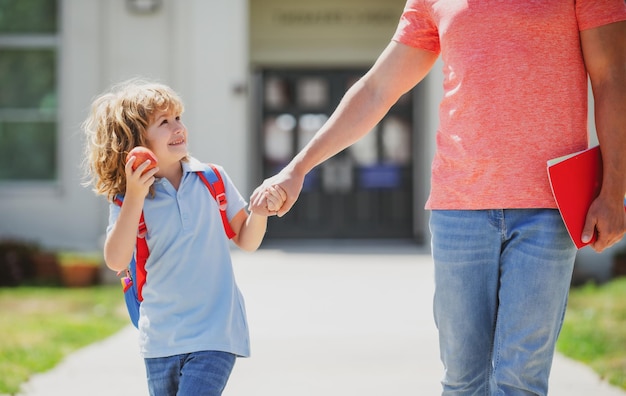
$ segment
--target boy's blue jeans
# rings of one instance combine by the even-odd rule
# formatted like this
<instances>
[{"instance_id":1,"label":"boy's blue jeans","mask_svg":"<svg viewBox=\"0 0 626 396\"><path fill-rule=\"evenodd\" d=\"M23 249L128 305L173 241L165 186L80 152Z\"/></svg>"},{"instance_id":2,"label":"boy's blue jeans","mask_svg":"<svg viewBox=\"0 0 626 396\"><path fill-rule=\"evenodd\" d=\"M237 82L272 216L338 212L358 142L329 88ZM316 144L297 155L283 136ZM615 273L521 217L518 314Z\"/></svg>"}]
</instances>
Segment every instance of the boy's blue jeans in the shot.
<instances>
[{"instance_id":1,"label":"boy's blue jeans","mask_svg":"<svg viewBox=\"0 0 626 396\"><path fill-rule=\"evenodd\" d=\"M432 211L430 221L435 278L434 316L439 333L441 358L444 365L443 395L547 395L549 377L556 341L563 321L576 251L557 210L547 209L509 209L497 210Z\"/></svg>"},{"instance_id":2,"label":"boy's blue jeans","mask_svg":"<svg viewBox=\"0 0 626 396\"><path fill-rule=\"evenodd\" d=\"M146 368L149 392L151 396L218 396L222 394L235 363L236 358L233 354L217 351L202 351L192 353L160 358L152 358L144 359Z\"/></svg>"}]
</instances>

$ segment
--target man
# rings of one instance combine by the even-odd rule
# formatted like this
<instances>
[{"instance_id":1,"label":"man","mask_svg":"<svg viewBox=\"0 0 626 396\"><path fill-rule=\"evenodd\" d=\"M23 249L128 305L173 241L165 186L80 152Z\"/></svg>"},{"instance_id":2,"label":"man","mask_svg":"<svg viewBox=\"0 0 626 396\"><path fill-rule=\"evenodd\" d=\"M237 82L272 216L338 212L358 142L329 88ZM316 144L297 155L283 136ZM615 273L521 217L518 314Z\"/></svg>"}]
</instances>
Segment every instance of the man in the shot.
<instances>
[{"instance_id":1,"label":"man","mask_svg":"<svg viewBox=\"0 0 626 396\"><path fill-rule=\"evenodd\" d=\"M547 160L587 148L587 84L589 76L594 93L596 128L603 155L604 175L602 190L588 212L582 239L589 242L595 230L598 239L590 245L599 252L621 240L626 228L626 216L623 205L626 188L626 3L622 0L512 0L409 0L393 39L366 75L350 88L332 116L300 153L277 175L265 181L252 195L251 206L259 209L266 205L262 194L270 186L280 186L288 198L277 214L284 215L297 200L305 175L317 165L360 139L380 121L397 99L423 79L441 55L444 69L444 97L441 103L437 147L432 167L432 186L426 208L431 210L430 223L435 274L434 310L444 368L443 395L545 395L556 341L564 314L576 250L565 229L550 190L545 168Z\"/></svg>"}]
</instances>

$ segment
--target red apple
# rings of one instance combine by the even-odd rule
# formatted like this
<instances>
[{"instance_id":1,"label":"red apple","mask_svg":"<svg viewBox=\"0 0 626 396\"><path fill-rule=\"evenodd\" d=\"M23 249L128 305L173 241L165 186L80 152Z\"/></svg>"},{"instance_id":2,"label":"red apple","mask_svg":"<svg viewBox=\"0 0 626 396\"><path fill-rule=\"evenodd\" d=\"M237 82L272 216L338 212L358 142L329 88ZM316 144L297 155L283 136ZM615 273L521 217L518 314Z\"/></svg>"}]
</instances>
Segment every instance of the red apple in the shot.
<instances>
[{"instance_id":1,"label":"red apple","mask_svg":"<svg viewBox=\"0 0 626 396\"><path fill-rule=\"evenodd\" d=\"M133 156L137 157L132 165L133 171L144 162L150 159L150 163L143 173L157 166L157 159L155 155L152 151L145 147L141 146L136 146L130 151L126 157L126 163Z\"/></svg>"}]
</instances>

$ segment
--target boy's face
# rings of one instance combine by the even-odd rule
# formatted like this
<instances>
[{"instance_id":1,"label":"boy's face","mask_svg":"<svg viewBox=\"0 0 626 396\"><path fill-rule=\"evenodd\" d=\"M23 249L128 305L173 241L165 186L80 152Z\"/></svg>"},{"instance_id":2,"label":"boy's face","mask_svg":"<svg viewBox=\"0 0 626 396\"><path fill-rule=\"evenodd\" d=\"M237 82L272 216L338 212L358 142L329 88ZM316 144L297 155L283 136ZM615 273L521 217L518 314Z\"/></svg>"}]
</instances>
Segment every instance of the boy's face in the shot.
<instances>
[{"instance_id":1,"label":"boy's face","mask_svg":"<svg viewBox=\"0 0 626 396\"><path fill-rule=\"evenodd\" d=\"M187 129L181 120L180 115L169 112L161 112L154 113L153 119L147 129L146 140L148 148L154 152L158 160L160 169L163 169L169 165L177 163L184 158L188 154L187 147Z\"/></svg>"}]
</instances>

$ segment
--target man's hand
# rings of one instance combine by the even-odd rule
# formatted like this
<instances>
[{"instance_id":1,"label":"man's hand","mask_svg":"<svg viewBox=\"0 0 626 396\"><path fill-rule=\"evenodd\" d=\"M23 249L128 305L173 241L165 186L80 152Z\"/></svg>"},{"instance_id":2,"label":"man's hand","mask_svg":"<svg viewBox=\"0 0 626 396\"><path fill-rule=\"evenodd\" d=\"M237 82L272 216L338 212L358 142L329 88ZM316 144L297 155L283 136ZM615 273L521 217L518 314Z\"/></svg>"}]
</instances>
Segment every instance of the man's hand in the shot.
<instances>
[{"instance_id":1,"label":"man's hand","mask_svg":"<svg viewBox=\"0 0 626 396\"><path fill-rule=\"evenodd\" d=\"M264 216L271 216L276 215L281 208L287 196L285 192L280 186L269 185L259 191L263 198L259 201L261 205L252 205L253 200L251 196L249 208L250 212Z\"/></svg>"},{"instance_id":2,"label":"man's hand","mask_svg":"<svg viewBox=\"0 0 626 396\"><path fill-rule=\"evenodd\" d=\"M285 168L281 172L274 176L265 180L262 184L255 189L250 199L249 211L267 215L272 215L276 214L280 217L284 216L292 207L298 198L302 188L304 179L304 175L299 175L289 169ZM273 189L281 195L282 204L277 208L275 207L277 199L272 202L268 200L268 194L272 194Z\"/></svg>"},{"instance_id":3,"label":"man's hand","mask_svg":"<svg viewBox=\"0 0 626 396\"><path fill-rule=\"evenodd\" d=\"M626 214L623 200L608 200L599 195L592 204L588 212L582 236L582 242L588 242L592 239L595 230L597 237L590 245L596 252L600 252L618 242L624 235L626 231Z\"/></svg>"}]
</instances>

